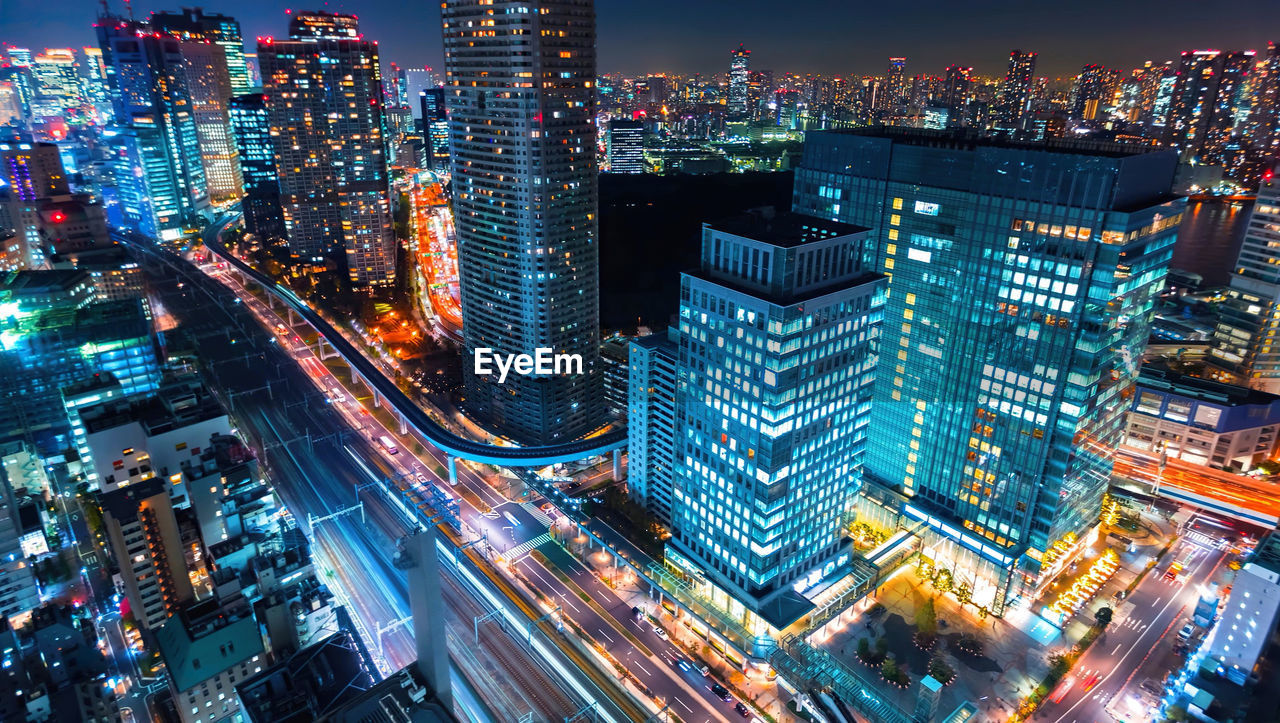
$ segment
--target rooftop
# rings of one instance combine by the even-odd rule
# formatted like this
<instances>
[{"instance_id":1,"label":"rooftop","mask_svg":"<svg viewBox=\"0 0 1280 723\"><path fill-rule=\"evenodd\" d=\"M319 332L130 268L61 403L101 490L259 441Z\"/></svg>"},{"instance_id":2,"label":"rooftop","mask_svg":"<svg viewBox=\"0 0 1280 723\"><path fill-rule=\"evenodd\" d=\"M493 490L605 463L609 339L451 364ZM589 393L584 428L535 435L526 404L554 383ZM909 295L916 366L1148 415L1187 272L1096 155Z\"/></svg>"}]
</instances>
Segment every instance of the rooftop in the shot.
<instances>
[{"instance_id":1,"label":"rooftop","mask_svg":"<svg viewBox=\"0 0 1280 723\"><path fill-rule=\"evenodd\" d=\"M1162 391L1197 400L1231 407L1249 405L1269 405L1280 402L1280 396L1241 386L1237 386L1148 366L1142 366L1137 385L1150 389Z\"/></svg>"},{"instance_id":2,"label":"rooftop","mask_svg":"<svg viewBox=\"0 0 1280 723\"><path fill-rule=\"evenodd\" d=\"M862 227L818 218L786 211L778 212L770 206L751 210L745 213L705 224L707 228L785 248L791 248L816 241L868 231Z\"/></svg>"},{"instance_id":3,"label":"rooftop","mask_svg":"<svg viewBox=\"0 0 1280 723\"><path fill-rule=\"evenodd\" d=\"M185 615L170 617L156 632L158 645L175 689L179 691L189 690L201 682L217 675L264 652L262 638L255 619L250 615L191 630ZM193 633L204 633L194 638Z\"/></svg>"},{"instance_id":4,"label":"rooftop","mask_svg":"<svg viewBox=\"0 0 1280 723\"><path fill-rule=\"evenodd\" d=\"M1145 155L1153 152L1152 147L1119 143L1076 139L1062 139L1052 138L1040 141L1021 141L985 135L969 129L943 130L921 129L896 126L884 126L826 131L833 134L888 138L897 143L908 145L970 151L980 148L998 148L1046 151L1058 153L1116 158L1122 158Z\"/></svg>"}]
</instances>

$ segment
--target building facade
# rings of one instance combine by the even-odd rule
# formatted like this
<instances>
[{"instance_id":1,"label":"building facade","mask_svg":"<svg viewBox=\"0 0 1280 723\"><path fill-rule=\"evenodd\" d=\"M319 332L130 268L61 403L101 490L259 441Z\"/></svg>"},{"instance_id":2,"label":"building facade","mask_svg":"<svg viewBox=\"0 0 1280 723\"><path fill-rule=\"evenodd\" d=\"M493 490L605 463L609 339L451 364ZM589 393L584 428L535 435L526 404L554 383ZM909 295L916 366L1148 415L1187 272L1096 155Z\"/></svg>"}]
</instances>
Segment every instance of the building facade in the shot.
<instances>
[{"instance_id":1,"label":"building facade","mask_svg":"<svg viewBox=\"0 0 1280 723\"><path fill-rule=\"evenodd\" d=\"M1219 306L1219 315L1207 361L1207 371L1212 378L1246 386L1273 394L1280 394L1280 344L1275 344L1280 325L1280 267L1274 262L1280 252L1280 185L1270 170L1262 179L1224 301Z\"/></svg>"},{"instance_id":2,"label":"building facade","mask_svg":"<svg viewBox=\"0 0 1280 723\"><path fill-rule=\"evenodd\" d=\"M801 594L818 583L848 573L853 551L843 530L848 509L859 486L876 365L875 349L884 299L884 278L865 270L863 260L869 236L864 228L769 209L704 226L700 270L681 275L671 507L671 538L666 559L709 599L754 635L774 635L814 607Z\"/></svg>"},{"instance_id":3,"label":"building facade","mask_svg":"<svg viewBox=\"0 0 1280 723\"><path fill-rule=\"evenodd\" d=\"M731 52L730 68L728 76L728 87L727 106L728 118L732 120L746 120L749 115L750 51L741 45Z\"/></svg>"},{"instance_id":4,"label":"building facade","mask_svg":"<svg viewBox=\"0 0 1280 723\"><path fill-rule=\"evenodd\" d=\"M447 0L443 14L454 217L457 233L464 345L465 404L497 431L525 444L565 441L588 433L602 424L601 373L599 361L598 182L595 158L595 15L592 0L529 3L512 0ZM580 358L579 373L509 376L500 384L497 375L476 373L470 358L482 347L501 355L533 354L540 348Z\"/></svg>"},{"instance_id":5,"label":"building facade","mask_svg":"<svg viewBox=\"0 0 1280 723\"><path fill-rule=\"evenodd\" d=\"M285 238L286 230L281 209L280 192L265 94L249 93L232 97L229 106L229 118L232 134L236 144L240 171L242 175L244 193L242 208L245 227L248 232L266 239Z\"/></svg>"},{"instance_id":6,"label":"building facade","mask_svg":"<svg viewBox=\"0 0 1280 723\"><path fill-rule=\"evenodd\" d=\"M1242 99L1254 62L1254 51L1195 50L1182 53L1170 100L1165 126L1165 142L1179 151L1184 161L1196 160L1208 165L1226 165L1231 163L1233 154L1240 150L1239 140L1233 135Z\"/></svg>"},{"instance_id":7,"label":"building facade","mask_svg":"<svg viewBox=\"0 0 1280 723\"><path fill-rule=\"evenodd\" d=\"M301 260L320 261L331 248L343 249L349 282L356 286L385 286L394 282L396 271L396 245L392 227L386 152L384 104L377 43L362 38L355 15L308 12L291 15L288 40L259 39L258 55L262 71L282 205L290 251Z\"/></svg>"},{"instance_id":8,"label":"building facade","mask_svg":"<svg viewBox=\"0 0 1280 723\"><path fill-rule=\"evenodd\" d=\"M797 211L873 228L875 266L891 278L873 414L874 436L868 449L862 515L873 516L884 510L903 523L927 527L925 556L971 580L974 601L999 615L1012 600L1030 601L1095 527L1149 332L1154 301L1165 276L1184 203L1168 193L1176 161L1173 153L1071 144L1027 144L956 133L889 129L809 134L794 190Z\"/></svg>"},{"instance_id":9,"label":"building facade","mask_svg":"<svg viewBox=\"0 0 1280 723\"><path fill-rule=\"evenodd\" d=\"M676 363L678 352L676 329L634 339L630 344L627 393L628 403L628 485L630 494L642 504L665 526L672 525L672 496L676 433Z\"/></svg>"},{"instance_id":10,"label":"building facade","mask_svg":"<svg viewBox=\"0 0 1280 723\"><path fill-rule=\"evenodd\" d=\"M221 48L224 54L231 94L247 94L254 86L246 59L240 25L232 16L205 13L201 8L183 8L181 12L163 12L153 13L151 23L158 31L188 40L207 40Z\"/></svg>"},{"instance_id":11,"label":"building facade","mask_svg":"<svg viewBox=\"0 0 1280 723\"><path fill-rule=\"evenodd\" d=\"M100 496L103 524L112 558L120 564L120 580L133 617L142 628L155 630L184 605L192 601L194 594L185 559L177 522L164 480L154 476Z\"/></svg>"},{"instance_id":12,"label":"building facade","mask_svg":"<svg viewBox=\"0 0 1280 723\"><path fill-rule=\"evenodd\" d=\"M644 172L644 161L643 150L644 128L643 123L639 121L618 119L609 121L607 141L607 154L610 172L617 173L639 174Z\"/></svg>"},{"instance_id":13,"label":"building facade","mask_svg":"<svg viewBox=\"0 0 1280 723\"><path fill-rule=\"evenodd\" d=\"M1000 90L1000 101L997 111L995 128L1001 132L1015 134L1022 129L1022 119L1030 111L1037 53L1015 49L1010 52L1007 72Z\"/></svg>"}]
</instances>

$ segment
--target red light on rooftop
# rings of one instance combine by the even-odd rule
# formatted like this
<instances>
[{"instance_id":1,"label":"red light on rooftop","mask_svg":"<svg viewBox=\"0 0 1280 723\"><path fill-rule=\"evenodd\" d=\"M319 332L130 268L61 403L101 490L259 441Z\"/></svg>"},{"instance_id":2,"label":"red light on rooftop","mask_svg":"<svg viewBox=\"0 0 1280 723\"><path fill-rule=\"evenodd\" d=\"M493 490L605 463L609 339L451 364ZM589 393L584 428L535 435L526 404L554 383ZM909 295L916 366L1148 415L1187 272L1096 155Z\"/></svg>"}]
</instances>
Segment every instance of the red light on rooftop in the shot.
<instances>
[{"instance_id":1,"label":"red light on rooftop","mask_svg":"<svg viewBox=\"0 0 1280 723\"><path fill-rule=\"evenodd\" d=\"M51 215L51 220L55 223L62 224L66 219L65 213L59 210L60 211L54 211Z\"/></svg>"}]
</instances>

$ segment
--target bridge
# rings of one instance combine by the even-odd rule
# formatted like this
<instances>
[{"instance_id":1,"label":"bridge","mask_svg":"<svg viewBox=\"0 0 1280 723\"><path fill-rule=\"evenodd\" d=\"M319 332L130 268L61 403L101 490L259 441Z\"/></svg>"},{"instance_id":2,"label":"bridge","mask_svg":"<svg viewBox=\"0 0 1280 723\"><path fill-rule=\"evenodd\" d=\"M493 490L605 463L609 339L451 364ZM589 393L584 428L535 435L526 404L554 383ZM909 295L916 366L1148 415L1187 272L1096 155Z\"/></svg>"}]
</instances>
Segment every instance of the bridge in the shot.
<instances>
[{"instance_id":1,"label":"bridge","mask_svg":"<svg viewBox=\"0 0 1280 723\"><path fill-rule=\"evenodd\" d=\"M1122 445L1116 449L1114 476L1140 483L1137 491L1171 499L1209 511L1270 529L1280 524L1280 484L1219 470L1173 458L1164 459L1160 455Z\"/></svg>"},{"instance_id":2,"label":"bridge","mask_svg":"<svg viewBox=\"0 0 1280 723\"><path fill-rule=\"evenodd\" d=\"M614 429L598 435L559 444L523 447L498 445L460 436L433 419L407 395L337 329L295 294L231 253L222 242L221 234L240 217L234 213L206 227L202 235L203 244L214 254L227 263L229 271L262 287L273 299L286 305L292 319L299 318L318 333L322 358L340 356L352 372L373 394L376 405L384 405L399 420L402 435L413 431L448 455L450 482L456 482L456 459L461 458L484 464L521 467L541 467L610 453L614 455L615 475L619 474L620 453L627 443L626 428Z\"/></svg>"}]
</instances>

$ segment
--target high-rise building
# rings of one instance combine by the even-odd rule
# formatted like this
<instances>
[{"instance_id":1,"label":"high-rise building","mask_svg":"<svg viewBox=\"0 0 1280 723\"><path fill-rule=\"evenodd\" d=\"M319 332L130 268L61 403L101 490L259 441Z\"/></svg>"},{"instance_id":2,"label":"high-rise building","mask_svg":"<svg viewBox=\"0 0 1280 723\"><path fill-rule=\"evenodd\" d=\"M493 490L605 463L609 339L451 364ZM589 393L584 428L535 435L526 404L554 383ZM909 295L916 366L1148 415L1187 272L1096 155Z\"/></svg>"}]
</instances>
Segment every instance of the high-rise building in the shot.
<instances>
[{"instance_id":1,"label":"high-rise building","mask_svg":"<svg viewBox=\"0 0 1280 723\"><path fill-rule=\"evenodd\" d=\"M440 82L435 72L429 67L421 68L407 68L402 70L407 97L411 99L420 97L421 91L435 89L440 87Z\"/></svg>"},{"instance_id":2,"label":"high-rise building","mask_svg":"<svg viewBox=\"0 0 1280 723\"><path fill-rule=\"evenodd\" d=\"M1251 95L1250 113L1242 135L1250 150L1252 166L1249 181L1260 177L1266 170L1271 169L1280 151L1280 79L1280 47L1270 41L1264 56L1257 60L1249 83Z\"/></svg>"},{"instance_id":3,"label":"high-rise building","mask_svg":"<svg viewBox=\"0 0 1280 723\"><path fill-rule=\"evenodd\" d=\"M288 40L259 39L259 51L289 247L295 257L317 261L335 246L344 250L349 282L357 286L393 284L395 278L396 246L392 227L387 167L383 96L377 43L361 37L356 16L319 11L292 13Z\"/></svg>"},{"instance_id":4,"label":"high-rise building","mask_svg":"<svg viewBox=\"0 0 1280 723\"><path fill-rule=\"evenodd\" d=\"M1071 117L1077 120L1096 120L1101 118L1103 111L1111 100L1118 77L1118 72L1096 64L1086 64L1075 78L1072 89L1071 104Z\"/></svg>"},{"instance_id":5,"label":"high-rise building","mask_svg":"<svg viewBox=\"0 0 1280 723\"><path fill-rule=\"evenodd\" d=\"M231 134L228 109L232 91L226 56L222 46L214 43L189 41L182 44L182 53L185 60L186 82L191 102L202 162L211 203L223 204L239 200L243 192L243 183L237 148Z\"/></svg>"},{"instance_id":6,"label":"high-rise building","mask_svg":"<svg viewBox=\"0 0 1280 723\"><path fill-rule=\"evenodd\" d=\"M607 155L610 173L619 173L638 174L644 172L644 161L643 150L644 128L643 122L634 120L617 119L609 121L607 140Z\"/></svg>"},{"instance_id":7,"label":"high-rise building","mask_svg":"<svg viewBox=\"0 0 1280 723\"><path fill-rule=\"evenodd\" d=\"M92 105L97 121L104 124L110 121L112 117L111 101L107 80L107 73L101 49L93 47L83 47L82 52L85 61L79 66L82 91L88 103Z\"/></svg>"},{"instance_id":8,"label":"high-rise building","mask_svg":"<svg viewBox=\"0 0 1280 723\"><path fill-rule=\"evenodd\" d=\"M154 32L149 25L115 17L102 17L96 27L112 98L115 127L108 133L121 212L118 222L140 233L163 240L175 240L208 209L208 187L201 157L198 132L187 82L186 60L182 54L183 40Z\"/></svg>"},{"instance_id":9,"label":"high-rise building","mask_svg":"<svg viewBox=\"0 0 1280 723\"><path fill-rule=\"evenodd\" d=\"M1180 152L1183 161L1195 160L1207 165L1223 165L1230 161L1229 152L1238 142L1233 136L1239 107L1253 63L1254 51L1236 51L1198 50L1183 52L1172 92L1165 127L1165 142Z\"/></svg>"},{"instance_id":10,"label":"high-rise building","mask_svg":"<svg viewBox=\"0 0 1280 723\"><path fill-rule=\"evenodd\" d=\"M444 88L429 88L420 91L419 102L423 126L423 132L427 147L427 166L434 171L447 172L449 156L449 133L444 92Z\"/></svg>"},{"instance_id":11,"label":"high-rise building","mask_svg":"<svg viewBox=\"0 0 1280 723\"><path fill-rule=\"evenodd\" d=\"M972 82L972 68L955 65L946 67L942 92L941 105L948 110L947 123L948 127L959 127L969 125L969 105Z\"/></svg>"},{"instance_id":12,"label":"high-rise building","mask_svg":"<svg viewBox=\"0 0 1280 723\"><path fill-rule=\"evenodd\" d=\"M887 129L809 134L795 183L797 211L872 228L877 267L890 277L872 422L859 515L890 527L920 524L925 529L923 555L937 567L971 579L974 602L999 616L1013 600L1030 601L1083 547L1096 523L1151 324L1153 306L1167 270L1184 202L1170 194L1176 154L1122 146L1084 146L1070 142L1022 143L967 134Z\"/></svg>"},{"instance_id":13,"label":"high-rise building","mask_svg":"<svg viewBox=\"0 0 1280 723\"><path fill-rule=\"evenodd\" d=\"M169 34L182 39L210 41L223 49L231 94L245 94L255 86L246 59L240 25L233 17L219 14L207 14L200 8L184 8L179 12L154 12L149 23L159 32Z\"/></svg>"},{"instance_id":14,"label":"high-rise building","mask_svg":"<svg viewBox=\"0 0 1280 723\"><path fill-rule=\"evenodd\" d=\"M673 479L676 433L676 363L678 352L676 330L670 329L665 332L649 335L632 341L629 350L627 396L628 442L628 486L631 494L664 525L671 526Z\"/></svg>"},{"instance_id":15,"label":"high-rise building","mask_svg":"<svg viewBox=\"0 0 1280 723\"><path fill-rule=\"evenodd\" d=\"M178 525L164 478L155 476L144 463L131 471L134 483L99 496L103 525L111 555L121 566L121 578L130 609L140 627L154 631L193 598L194 594L187 567Z\"/></svg>"},{"instance_id":16,"label":"high-rise building","mask_svg":"<svg viewBox=\"0 0 1280 723\"><path fill-rule=\"evenodd\" d=\"M246 230L260 237L270 239L284 238L286 233L281 207L280 194L265 94L249 93L232 97L229 106L229 120L236 145L244 192L242 208Z\"/></svg>"},{"instance_id":17,"label":"high-rise building","mask_svg":"<svg viewBox=\"0 0 1280 723\"><path fill-rule=\"evenodd\" d=\"M41 605L40 592L33 575L33 568L23 550L24 527L17 490L23 490L20 479L11 479L6 468L0 467L0 619L22 617Z\"/></svg>"},{"instance_id":18,"label":"high-rise building","mask_svg":"<svg viewBox=\"0 0 1280 723\"><path fill-rule=\"evenodd\" d=\"M696 582L702 597L713 601L752 635L774 635L815 607L802 594L821 581L847 575L853 562L842 532L849 506L859 485L876 364L875 348L885 296L884 277L864 269L868 230L832 221L764 209L703 227L700 269L682 275L677 344L671 531L665 559Z\"/></svg>"},{"instance_id":19,"label":"high-rise building","mask_svg":"<svg viewBox=\"0 0 1280 723\"><path fill-rule=\"evenodd\" d=\"M47 49L34 57L30 70L34 84L34 96L31 109L32 115L38 117L49 117L78 116L83 108L85 100L76 66L75 51L69 48Z\"/></svg>"},{"instance_id":20,"label":"high-rise building","mask_svg":"<svg viewBox=\"0 0 1280 723\"><path fill-rule=\"evenodd\" d=\"M742 120L748 116L749 85L750 75L750 51L740 44L738 48L732 51L728 79L727 113L729 118L733 120Z\"/></svg>"},{"instance_id":21,"label":"high-rise building","mask_svg":"<svg viewBox=\"0 0 1280 723\"><path fill-rule=\"evenodd\" d=\"M910 84L905 72L905 66L907 61L906 57L890 57L884 90L882 108L895 113L900 112L907 104Z\"/></svg>"},{"instance_id":22,"label":"high-rise building","mask_svg":"<svg viewBox=\"0 0 1280 723\"><path fill-rule=\"evenodd\" d=\"M1029 112L1032 98L1032 93L1037 53L1015 49L1010 52L1007 72L1000 90L1000 99L996 121L996 128L1005 133L1014 133L1020 129L1023 116Z\"/></svg>"},{"instance_id":23,"label":"high-rise building","mask_svg":"<svg viewBox=\"0 0 1280 723\"><path fill-rule=\"evenodd\" d=\"M1274 261L1280 254L1280 197L1280 186L1273 171L1264 174L1230 281L1226 299L1219 307L1219 317L1207 359L1211 377L1275 394L1280 393L1280 345L1272 345L1280 325L1280 268Z\"/></svg>"},{"instance_id":24,"label":"high-rise building","mask_svg":"<svg viewBox=\"0 0 1280 723\"><path fill-rule=\"evenodd\" d=\"M446 0L443 13L454 215L457 231L465 362L466 402L476 414L522 444L562 441L586 434L602 424L599 349L598 203L595 112L595 14L592 0ZM471 357L481 347L500 355L536 354L539 348L580 358L572 374L510 375L500 384L497 374L476 374ZM528 14L536 16L541 33L529 36Z\"/></svg>"}]
</instances>

